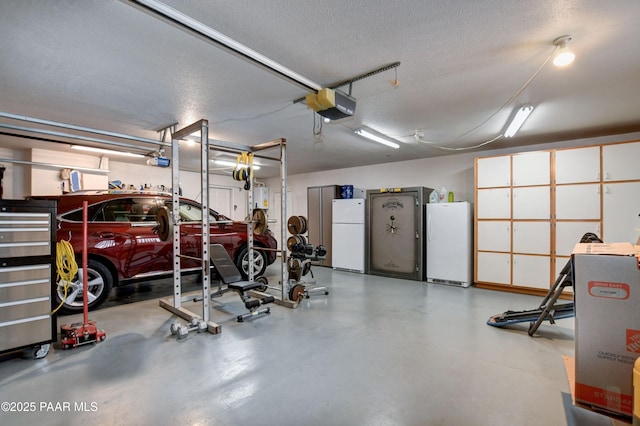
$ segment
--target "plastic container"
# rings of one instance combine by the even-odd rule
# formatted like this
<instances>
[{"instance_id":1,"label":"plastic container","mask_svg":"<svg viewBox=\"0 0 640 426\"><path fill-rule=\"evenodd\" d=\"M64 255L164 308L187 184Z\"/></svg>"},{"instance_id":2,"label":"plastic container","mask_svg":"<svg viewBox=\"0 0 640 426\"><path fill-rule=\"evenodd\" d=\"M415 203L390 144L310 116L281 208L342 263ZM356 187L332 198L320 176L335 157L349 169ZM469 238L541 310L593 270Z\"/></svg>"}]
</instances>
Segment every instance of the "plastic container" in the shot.
<instances>
[{"instance_id":1,"label":"plastic container","mask_svg":"<svg viewBox=\"0 0 640 426\"><path fill-rule=\"evenodd\" d=\"M429 198L429 203L438 203L439 201L439 194L437 190L433 190L430 195Z\"/></svg>"},{"instance_id":2,"label":"plastic container","mask_svg":"<svg viewBox=\"0 0 640 426\"><path fill-rule=\"evenodd\" d=\"M439 202L442 203L447 202L447 195L448 193L445 187L442 187L442 188L439 194Z\"/></svg>"},{"instance_id":3,"label":"plastic container","mask_svg":"<svg viewBox=\"0 0 640 426\"><path fill-rule=\"evenodd\" d=\"M451 191L449 191L448 194L448 201L449 203L453 203L454 201L454 193Z\"/></svg>"},{"instance_id":4,"label":"plastic container","mask_svg":"<svg viewBox=\"0 0 640 426\"><path fill-rule=\"evenodd\" d=\"M342 186L341 187L341 198L346 199L352 199L353 197L353 185L344 185Z\"/></svg>"}]
</instances>

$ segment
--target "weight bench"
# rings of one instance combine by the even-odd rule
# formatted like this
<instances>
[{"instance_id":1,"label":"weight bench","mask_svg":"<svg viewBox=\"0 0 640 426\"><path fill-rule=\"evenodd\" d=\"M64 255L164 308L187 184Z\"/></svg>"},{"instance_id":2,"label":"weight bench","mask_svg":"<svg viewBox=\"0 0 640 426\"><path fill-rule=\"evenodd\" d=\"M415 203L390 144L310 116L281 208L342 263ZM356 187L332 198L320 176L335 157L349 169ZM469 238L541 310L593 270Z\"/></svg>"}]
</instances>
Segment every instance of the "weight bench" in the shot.
<instances>
[{"instance_id":1,"label":"weight bench","mask_svg":"<svg viewBox=\"0 0 640 426\"><path fill-rule=\"evenodd\" d=\"M244 281L240 272L229 256L227 252L221 244L212 244L210 247L211 261L220 279L229 289L237 292L243 300L245 306L250 312L237 316L237 322L243 322L245 318L258 315L263 313L270 314L270 307L258 308L262 305L274 302L275 298L273 296L269 296L259 299L253 299L246 293L251 290L255 290L264 286L264 283Z\"/></svg>"}]
</instances>

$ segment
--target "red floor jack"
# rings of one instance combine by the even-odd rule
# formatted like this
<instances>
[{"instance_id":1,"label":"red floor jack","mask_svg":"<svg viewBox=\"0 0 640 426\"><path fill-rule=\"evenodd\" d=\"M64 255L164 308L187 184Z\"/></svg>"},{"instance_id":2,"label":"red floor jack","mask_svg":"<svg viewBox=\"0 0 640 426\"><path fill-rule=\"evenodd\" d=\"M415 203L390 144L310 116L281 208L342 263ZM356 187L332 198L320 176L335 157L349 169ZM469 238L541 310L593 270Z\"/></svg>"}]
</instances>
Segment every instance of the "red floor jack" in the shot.
<instances>
[{"instance_id":1,"label":"red floor jack","mask_svg":"<svg viewBox=\"0 0 640 426\"><path fill-rule=\"evenodd\" d=\"M98 329L96 322L88 319L88 258L87 254L88 250L88 244L87 213L88 201L83 201L83 252L82 256L83 280L83 323L74 323L70 325L61 325L61 343L63 349L68 349L87 344L100 342L106 340L106 331Z\"/></svg>"}]
</instances>

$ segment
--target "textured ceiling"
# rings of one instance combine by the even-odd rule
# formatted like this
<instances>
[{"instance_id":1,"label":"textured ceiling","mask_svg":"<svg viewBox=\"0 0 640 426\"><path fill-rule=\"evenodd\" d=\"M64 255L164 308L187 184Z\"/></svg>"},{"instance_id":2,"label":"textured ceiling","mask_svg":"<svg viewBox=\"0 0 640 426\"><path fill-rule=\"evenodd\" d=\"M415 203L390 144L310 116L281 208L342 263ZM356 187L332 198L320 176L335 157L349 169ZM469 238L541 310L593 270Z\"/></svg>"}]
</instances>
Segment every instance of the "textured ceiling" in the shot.
<instances>
[{"instance_id":1,"label":"textured ceiling","mask_svg":"<svg viewBox=\"0 0 640 426\"><path fill-rule=\"evenodd\" d=\"M7 0L0 2L0 111L158 139L157 130L175 123L182 127L202 118L210 121L210 137L247 146L278 138L287 138L289 174L457 153L414 141L415 130L423 130L425 140L447 148L460 149L479 145L500 135L513 111L525 103L536 107L516 137L487 144L483 149L640 131L640 2L635 0L603 2L599 0L547 0L507 2L502 0L452 1L400 0L396 1L292 0L247 1L165 0L168 5L323 86L359 75L399 60L400 67L352 84L352 95L357 99L356 116L323 125L320 136L314 136L314 113L303 103L292 103L309 92L132 5L129 1L41 1ZM574 35L570 47L576 54L576 61L564 70L544 63L554 50L553 39L566 34ZM363 124L405 142L396 151L363 139L352 132ZM2 146L26 146L23 139L0 136ZM186 167L197 164L197 155L188 151L181 157ZM261 169L262 176L278 175L276 166ZM55 144L56 149L68 149L66 145ZM526 82L539 70L528 86ZM517 97L509 101L525 85Z\"/></svg>"}]
</instances>

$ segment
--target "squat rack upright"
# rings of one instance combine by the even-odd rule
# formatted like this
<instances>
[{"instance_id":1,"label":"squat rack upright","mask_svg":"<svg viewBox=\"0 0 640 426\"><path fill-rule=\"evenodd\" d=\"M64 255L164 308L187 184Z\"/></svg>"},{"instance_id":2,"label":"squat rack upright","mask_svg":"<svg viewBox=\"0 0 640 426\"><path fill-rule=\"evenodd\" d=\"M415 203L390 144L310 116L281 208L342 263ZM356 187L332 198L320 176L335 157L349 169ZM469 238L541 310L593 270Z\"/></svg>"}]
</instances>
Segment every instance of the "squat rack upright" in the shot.
<instances>
[{"instance_id":1,"label":"squat rack upright","mask_svg":"<svg viewBox=\"0 0 640 426\"><path fill-rule=\"evenodd\" d=\"M171 235L173 246L173 305L166 300L160 300L160 306L188 321L200 317L182 307L180 258L185 257L180 250L180 215L179 211L180 191L179 167L180 161L179 142L188 136L200 132L200 145L201 203L204 209L209 209L209 150L215 150L238 154L248 152L259 158L280 162L281 192L281 204L280 215L281 237L278 243L281 261L280 270L281 294L281 303L286 303L285 285L287 272L284 266L286 261L286 247L283 240L286 235L286 140L282 138L252 146L244 146L216 140L208 140L208 120L202 119L194 123L172 133L172 200ZM210 303L211 297L209 244L210 246L210 226L208 214L202 214L201 221L202 231L200 260L202 269L202 320L207 323L207 330L214 334L221 333L221 327L210 320ZM254 281L253 254L254 247L253 234L254 229L253 216L253 186L248 192L248 206L247 239L249 262L248 275L249 281ZM279 148L277 158L258 153L275 148ZM260 250L273 250L262 248Z\"/></svg>"}]
</instances>

